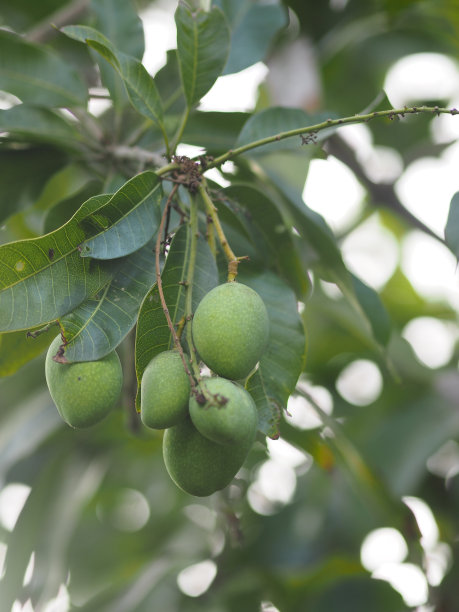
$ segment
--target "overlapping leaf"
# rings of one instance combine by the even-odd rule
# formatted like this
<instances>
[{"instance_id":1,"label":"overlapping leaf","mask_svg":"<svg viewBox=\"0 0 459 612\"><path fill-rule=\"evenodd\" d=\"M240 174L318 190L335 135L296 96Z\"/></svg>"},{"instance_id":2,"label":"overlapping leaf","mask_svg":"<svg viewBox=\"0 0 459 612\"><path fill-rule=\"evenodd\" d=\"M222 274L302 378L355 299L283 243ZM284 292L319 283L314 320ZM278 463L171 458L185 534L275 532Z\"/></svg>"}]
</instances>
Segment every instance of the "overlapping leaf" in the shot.
<instances>
[{"instance_id":1,"label":"overlapping leaf","mask_svg":"<svg viewBox=\"0 0 459 612\"><path fill-rule=\"evenodd\" d=\"M84 225L92 228L92 233L96 235L83 243L81 249L81 256L99 259L110 259L122 257L132 253L146 244L155 234L159 225L160 209L160 204L163 193L161 183L157 175L149 170L135 176L123 185L106 203L95 212L87 216L83 221Z\"/></svg>"},{"instance_id":2,"label":"overlapping leaf","mask_svg":"<svg viewBox=\"0 0 459 612\"><path fill-rule=\"evenodd\" d=\"M65 350L65 357L69 362L100 359L118 346L125 336L134 326L141 303L153 283L155 276L154 255L150 244L146 246L122 260L116 271L113 279L93 297L87 300L74 310L63 317L59 321L67 344Z\"/></svg>"},{"instance_id":3,"label":"overlapping leaf","mask_svg":"<svg viewBox=\"0 0 459 612\"><path fill-rule=\"evenodd\" d=\"M181 78L188 106L191 107L199 101L210 89L216 80L222 73L229 53L230 33L224 14L217 6L207 13L201 10L193 12L183 4L179 4L175 14L175 19L177 30L177 47Z\"/></svg>"},{"instance_id":4,"label":"overlapping leaf","mask_svg":"<svg viewBox=\"0 0 459 612\"><path fill-rule=\"evenodd\" d=\"M24 102L47 107L61 107L84 106L87 101L87 89L76 72L63 60L44 47L28 43L21 37L1 28L0 33L0 89L13 94Z\"/></svg>"},{"instance_id":5,"label":"overlapping leaf","mask_svg":"<svg viewBox=\"0 0 459 612\"><path fill-rule=\"evenodd\" d=\"M277 424L281 411L285 409L288 398L295 388L298 378L305 365L306 343L303 325L297 309L297 303L293 291L277 276L268 270L256 275L250 275L242 271L237 279L250 286L259 293L267 307L270 325L270 332L268 344L261 359L257 371L248 379L247 388L252 395L259 411L259 428L265 434L275 438L277 432Z\"/></svg>"},{"instance_id":6,"label":"overlapping leaf","mask_svg":"<svg viewBox=\"0 0 459 612\"><path fill-rule=\"evenodd\" d=\"M278 31L287 24L287 14L285 9L279 4L275 2L268 4L246 0L239 2L232 0L218 0L213 4L222 8L231 25L231 49L228 61L225 67L224 74L229 74L238 72L264 59L268 51L273 38Z\"/></svg>"},{"instance_id":7,"label":"overlapping leaf","mask_svg":"<svg viewBox=\"0 0 459 612\"><path fill-rule=\"evenodd\" d=\"M79 246L90 234L84 231L80 223L83 219L106 203L110 196L95 196L84 203L70 221L56 231L36 239L22 240L0 246L0 331L11 331L30 328L54 320L73 309L90 296L94 294L111 279L110 267L80 256Z\"/></svg>"},{"instance_id":8,"label":"overlapping leaf","mask_svg":"<svg viewBox=\"0 0 459 612\"><path fill-rule=\"evenodd\" d=\"M163 112L162 103L154 81L140 61L115 49L111 42L99 32L93 28L86 26L68 26L63 28L62 32L71 38L86 43L104 57L115 69L123 80L128 94L132 104L137 111L157 124L163 126Z\"/></svg>"},{"instance_id":9,"label":"overlapping leaf","mask_svg":"<svg viewBox=\"0 0 459 612\"><path fill-rule=\"evenodd\" d=\"M11 136L24 138L30 141L34 141L50 143L59 145L69 149L80 148L81 136L77 129L62 116L50 109L36 107L24 104L20 104L5 110L0 110L0 132L8 132Z\"/></svg>"},{"instance_id":10,"label":"overlapping leaf","mask_svg":"<svg viewBox=\"0 0 459 612\"><path fill-rule=\"evenodd\" d=\"M144 371L151 359L161 352L173 348L173 340L161 304L157 285L156 284L144 299L138 318L136 337L136 372L139 385L135 404L140 405L140 382ZM174 238L161 276L165 300L173 323L177 324L185 312L185 302L186 288L184 284L190 252L191 240L189 226L181 226L177 232ZM198 237L192 294L193 310L205 294L218 284L218 274L215 260L205 240Z\"/></svg>"},{"instance_id":11,"label":"overlapping leaf","mask_svg":"<svg viewBox=\"0 0 459 612\"><path fill-rule=\"evenodd\" d=\"M15 372L26 363L46 350L50 343L58 332L57 328L54 327L34 338L27 335L25 331L19 331L0 334L0 377L9 376Z\"/></svg>"}]
</instances>

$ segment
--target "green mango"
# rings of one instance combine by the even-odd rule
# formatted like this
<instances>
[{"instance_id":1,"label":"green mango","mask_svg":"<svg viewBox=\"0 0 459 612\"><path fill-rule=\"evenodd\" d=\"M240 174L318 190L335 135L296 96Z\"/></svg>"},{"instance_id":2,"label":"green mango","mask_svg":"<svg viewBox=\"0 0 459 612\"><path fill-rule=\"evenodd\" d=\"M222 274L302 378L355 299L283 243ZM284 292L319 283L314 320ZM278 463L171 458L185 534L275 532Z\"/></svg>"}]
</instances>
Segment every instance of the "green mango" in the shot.
<instances>
[{"instance_id":1,"label":"green mango","mask_svg":"<svg viewBox=\"0 0 459 612\"><path fill-rule=\"evenodd\" d=\"M258 413L254 402L250 394L240 386L229 380L218 377L203 380L201 385L212 399L204 404L199 404L194 396L190 397L189 408L190 414L193 424L204 437L221 444L253 444L258 426Z\"/></svg>"},{"instance_id":2,"label":"green mango","mask_svg":"<svg viewBox=\"0 0 459 612\"><path fill-rule=\"evenodd\" d=\"M148 427L156 429L164 429L175 425L187 416L190 391L190 380L185 371L181 356L177 350L168 350L159 354L152 359L143 373L141 384L141 420ZM186 358L189 367L188 358Z\"/></svg>"},{"instance_id":3,"label":"green mango","mask_svg":"<svg viewBox=\"0 0 459 612\"><path fill-rule=\"evenodd\" d=\"M166 430L163 439L163 457L166 468L170 476L177 486L191 495L203 497L222 489L228 485L241 467L250 449L251 444L222 445L214 442L201 435L188 417L175 426Z\"/></svg>"},{"instance_id":4,"label":"green mango","mask_svg":"<svg viewBox=\"0 0 459 612\"><path fill-rule=\"evenodd\" d=\"M93 425L105 418L118 401L120 396L123 380L122 367L117 353L113 351L101 359L96 361L79 362L64 364L56 362L52 358L57 352L62 342L61 336L59 334L51 344L48 350L45 363L45 374L48 387L52 398L63 420L73 428L85 428Z\"/></svg>"},{"instance_id":5,"label":"green mango","mask_svg":"<svg viewBox=\"0 0 459 612\"><path fill-rule=\"evenodd\" d=\"M269 332L269 320L264 302L254 290L245 285L235 282L229 282L218 286L205 295L197 307L192 324L192 333L195 346L202 360L213 372L225 378L236 380L245 378L253 369L259 360L267 343Z\"/></svg>"}]
</instances>

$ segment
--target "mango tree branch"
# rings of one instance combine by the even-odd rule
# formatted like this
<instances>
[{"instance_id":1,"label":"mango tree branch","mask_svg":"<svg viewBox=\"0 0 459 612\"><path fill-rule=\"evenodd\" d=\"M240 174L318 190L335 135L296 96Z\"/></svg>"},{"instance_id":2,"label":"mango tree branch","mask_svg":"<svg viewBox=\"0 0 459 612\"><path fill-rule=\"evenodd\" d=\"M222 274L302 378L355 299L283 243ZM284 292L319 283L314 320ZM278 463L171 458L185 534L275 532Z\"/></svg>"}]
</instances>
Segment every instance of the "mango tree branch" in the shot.
<instances>
[{"instance_id":1,"label":"mango tree branch","mask_svg":"<svg viewBox=\"0 0 459 612\"><path fill-rule=\"evenodd\" d=\"M328 128L337 127L344 125L358 123L365 123L377 118L385 118L393 119L398 117L402 118L408 114L415 114L424 113L436 115L445 114L455 115L459 114L459 110L455 108L450 109L438 107L417 106L413 107L405 107L401 109L392 109L380 111L375 111L367 114L355 115L348 117L336 119L329 119L317 124L283 132L261 139L251 142L222 154L207 164L206 169L210 169L221 165L226 161L250 150L288 138L295 136L302 136L306 134L313 134L314 136L319 132Z\"/></svg>"}]
</instances>

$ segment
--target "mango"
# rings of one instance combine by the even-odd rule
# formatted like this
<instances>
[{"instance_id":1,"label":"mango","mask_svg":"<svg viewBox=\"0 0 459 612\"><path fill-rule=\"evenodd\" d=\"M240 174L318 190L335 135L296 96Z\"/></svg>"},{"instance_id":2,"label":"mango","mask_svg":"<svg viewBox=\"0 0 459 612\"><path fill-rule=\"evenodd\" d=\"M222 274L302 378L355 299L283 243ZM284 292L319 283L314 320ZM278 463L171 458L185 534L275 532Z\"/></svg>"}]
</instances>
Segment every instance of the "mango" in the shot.
<instances>
[{"instance_id":1,"label":"mango","mask_svg":"<svg viewBox=\"0 0 459 612\"><path fill-rule=\"evenodd\" d=\"M66 364L57 363L52 358L57 352L62 342L61 336L59 334L53 341L48 350L45 365L45 376L50 393L60 415L67 424L75 428L85 428L93 425L105 418L119 400L123 379L121 364L117 353L113 351L101 359L96 361L78 362Z\"/></svg>"},{"instance_id":2,"label":"mango","mask_svg":"<svg viewBox=\"0 0 459 612\"><path fill-rule=\"evenodd\" d=\"M241 467L250 449L251 444L222 445L214 442L201 435L188 417L177 425L166 430L163 439L163 456L166 468L171 478L180 489L192 495L203 497L222 489L228 485Z\"/></svg>"},{"instance_id":3,"label":"mango","mask_svg":"<svg viewBox=\"0 0 459 612\"><path fill-rule=\"evenodd\" d=\"M190 400L189 407L191 419L197 430L208 439L221 444L241 444L246 445L254 442L258 425L258 413L254 402L250 394L240 386L227 379L216 377L203 380L201 384L210 398L205 404L199 404L193 395Z\"/></svg>"},{"instance_id":4,"label":"mango","mask_svg":"<svg viewBox=\"0 0 459 612\"><path fill-rule=\"evenodd\" d=\"M193 340L200 357L213 372L225 378L237 380L247 377L259 360L267 343L269 332L269 320L265 304L257 292L245 285L235 282L229 282L218 286L207 293L198 305L192 323Z\"/></svg>"},{"instance_id":5,"label":"mango","mask_svg":"<svg viewBox=\"0 0 459 612\"><path fill-rule=\"evenodd\" d=\"M141 384L141 420L148 427L156 429L164 429L175 425L187 416L190 391L190 383L189 378L185 371L181 356L177 350L168 350L159 354L152 359L143 373Z\"/></svg>"}]
</instances>

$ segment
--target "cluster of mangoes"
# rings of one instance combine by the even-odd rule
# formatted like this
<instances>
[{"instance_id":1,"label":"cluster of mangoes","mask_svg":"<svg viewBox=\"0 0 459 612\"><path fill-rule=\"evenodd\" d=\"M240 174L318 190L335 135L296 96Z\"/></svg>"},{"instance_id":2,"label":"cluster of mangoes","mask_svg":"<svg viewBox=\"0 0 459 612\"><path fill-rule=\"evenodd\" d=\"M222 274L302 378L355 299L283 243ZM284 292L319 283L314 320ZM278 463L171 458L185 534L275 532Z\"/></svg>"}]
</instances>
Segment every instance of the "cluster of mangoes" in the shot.
<instances>
[{"instance_id":1,"label":"cluster of mangoes","mask_svg":"<svg viewBox=\"0 0 459 612\"><path fill-rule=\"evenodd\" d=\"M260 296L248 286L234 282L228 282L215 288L205 295L198 306L191 324L193 342L200 359L216 376L202 378L198 386L191 385L189 357L176 349L164 351L155 356L144 371L141 383L141 420L147 427L166 430L163 437L163 458L170 476L181 489L195 496L206 496L225 487L241 467L255 439L258 423L257 409L251 395L238 383L247 377L259 361L268 339L269 323L266 308ZM51 359L59 347L61 337L57 337L49 349L46 364L46 375L49 389L61 415L68 424L75 427L86 427L102 419L117 401L122 383L121 367L115 351L99 361L62 365Z\"/></svg>"}]
</instances>

